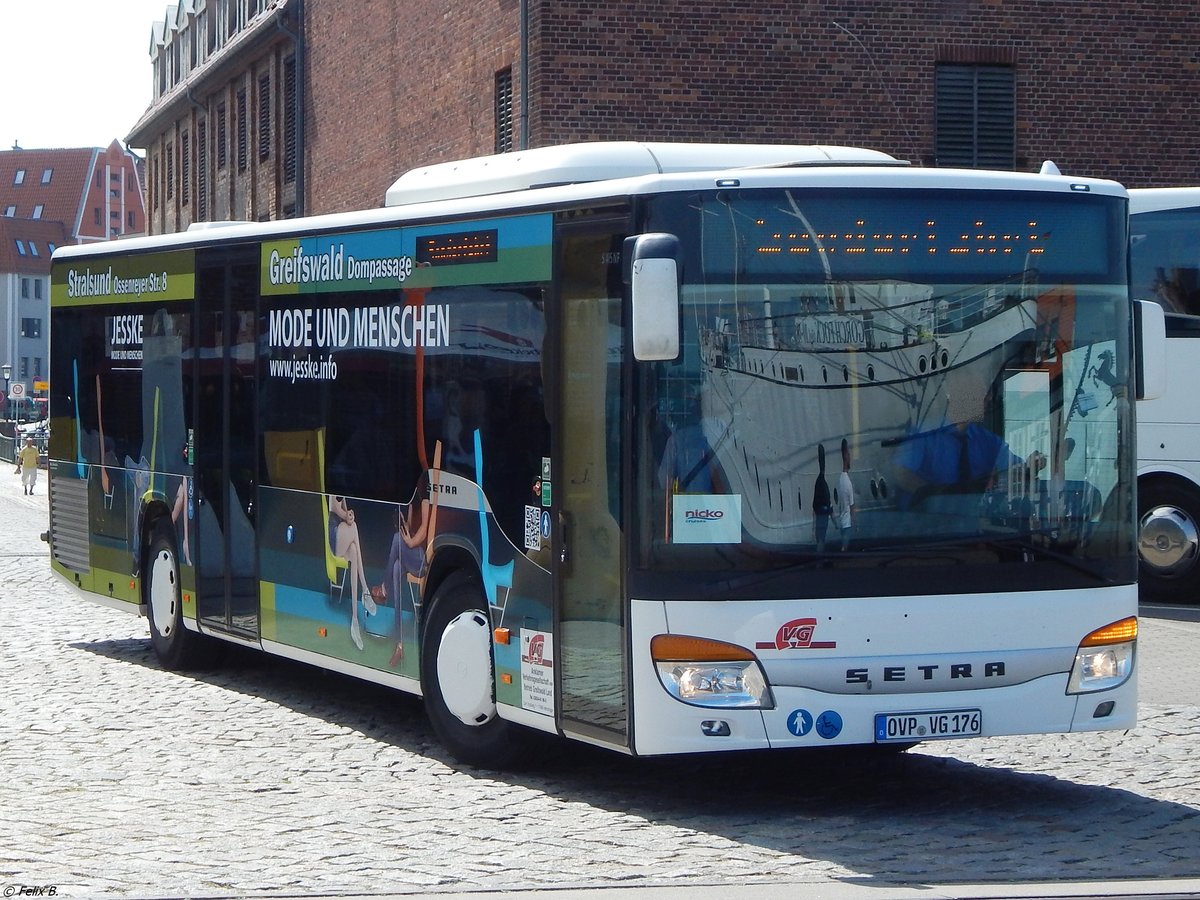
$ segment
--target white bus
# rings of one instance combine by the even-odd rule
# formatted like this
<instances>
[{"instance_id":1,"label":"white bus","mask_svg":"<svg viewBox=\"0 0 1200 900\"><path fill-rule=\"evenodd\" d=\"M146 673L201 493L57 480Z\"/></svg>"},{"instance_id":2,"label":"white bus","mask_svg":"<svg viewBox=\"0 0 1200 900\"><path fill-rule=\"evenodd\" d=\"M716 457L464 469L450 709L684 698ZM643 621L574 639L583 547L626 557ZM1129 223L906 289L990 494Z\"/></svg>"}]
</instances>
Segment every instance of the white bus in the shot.
<instances>
[{"instance_id":1,"label":"white bus","mask_svg":"<svg viewBox=\"0 0 1200 900\"><path fill-rule=\"evenodd\" d=\"M1136 576L1131 308L1127 272L1127 192L1115 182L1015 173L914 169L873 151L824 147L599 143L548 148L416 169L394 183L381 210L242 225L57 250L52 275L51 553L53 570L92 599L148 616L153 649L167 668L211 664L223 642L253 647L422 695L437 735L461 761L499 767L525 754L531 729L638 755L858 744L902 747L937 738L1126 729L1135 721ZM1080 386L1099 370L1112 387L1083 401Z\"/></svg>"},{"instance_id":2,"label":"white bus","mask_svg":"<svg viewBox=\"0 0 1200 900\"><path fill-rule=\"evenodd\" d=\"M1130 191L1130 269L1133 298L1157 302L1164 309L1167 335L1165 368L1170 375L1163 396L1138 402L1138 461L1140 582L1144 597L1176 603L1200 603L1200 393L1193 388L1200 380L1200 188L1135 189Z\"/></svg>"}]
</instances>

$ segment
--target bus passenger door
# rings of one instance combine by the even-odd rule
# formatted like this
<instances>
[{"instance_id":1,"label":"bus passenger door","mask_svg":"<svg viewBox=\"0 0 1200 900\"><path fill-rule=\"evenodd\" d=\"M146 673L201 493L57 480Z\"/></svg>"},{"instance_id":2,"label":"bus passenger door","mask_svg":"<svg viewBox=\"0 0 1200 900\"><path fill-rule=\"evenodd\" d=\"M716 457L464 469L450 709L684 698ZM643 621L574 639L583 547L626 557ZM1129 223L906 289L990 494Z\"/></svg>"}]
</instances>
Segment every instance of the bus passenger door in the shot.
<instances>
[{"instance_id":1,"label":"bus passenger door","mask_svg":"<svg viewBox=\"0 0 1200 900\"><path fill-rule=\"evenodd\" d=\"M557 264L559 292L553 318L559 362L552 481L558 534L555 546L559 722L562 731L622 747L628 746L629 724L626 645L626 611L623 596L622 467L622 303L620 249L626 232L624 220L560 225Z\"/></svg>"},{"instance_id":2,"label":"bus passenger door","mask_svg":"<svg viewBox=\"0 0 1200 900\"><path fill-rule=\"evenodd\" d=\"M197 253L196 432L194 436L197 534L197 609L203 627L257 640L259 630L255 522L257 470L256 385L258 262L256 248L236 248Z\"/></svg>"}]
</instances>

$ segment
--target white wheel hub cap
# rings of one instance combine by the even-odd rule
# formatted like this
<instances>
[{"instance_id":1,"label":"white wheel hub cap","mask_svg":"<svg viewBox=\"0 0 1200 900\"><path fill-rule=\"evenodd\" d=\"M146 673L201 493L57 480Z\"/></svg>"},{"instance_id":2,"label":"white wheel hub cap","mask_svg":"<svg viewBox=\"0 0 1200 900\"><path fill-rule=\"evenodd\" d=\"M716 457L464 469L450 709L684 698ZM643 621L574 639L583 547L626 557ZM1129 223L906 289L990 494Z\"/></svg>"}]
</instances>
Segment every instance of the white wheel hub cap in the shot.
<instances>
[{"instance_id":1,"label":"white wheel hub cap","mask_svg":"<svg viewBox=\"0 0 1200 900\"><path fill-rule=\"evenodd\" d=\"M179 593L175 578L175 567L173 558L169 551L162 549L155 555L151 568L150 602L154 625L163 638L170 638L173 634Z\"/></svg>"},{"instance_id":2,"label":"white wheel hub cap","mask_svg":"<svg viewBox=\"0 0 1200 900\"><path fill-rule=\"evenodd\" d=\"M437 659L437 679L443 699L450 712L463 723L474 726L481 726L495 717L496 710L493 698L493 681L490 645L490 627L486 616L481 611L466 611L449 622L442 634Z\"/></svg>"},{"instance_id":3,"label":"white wheel hub cap","mask_svg":"<svg viewBox=\"0 0 1200 900\"><path fill-rule=\"evenodd\" d=\"M1143 516L1139 524L1138 547L1143 563L1156 574L1169 577L1182 575L1192 568L1200 554L1200 533L1195 522L1185 510L1168 504L1153 508Z\"/></svg>"}]
</instances>

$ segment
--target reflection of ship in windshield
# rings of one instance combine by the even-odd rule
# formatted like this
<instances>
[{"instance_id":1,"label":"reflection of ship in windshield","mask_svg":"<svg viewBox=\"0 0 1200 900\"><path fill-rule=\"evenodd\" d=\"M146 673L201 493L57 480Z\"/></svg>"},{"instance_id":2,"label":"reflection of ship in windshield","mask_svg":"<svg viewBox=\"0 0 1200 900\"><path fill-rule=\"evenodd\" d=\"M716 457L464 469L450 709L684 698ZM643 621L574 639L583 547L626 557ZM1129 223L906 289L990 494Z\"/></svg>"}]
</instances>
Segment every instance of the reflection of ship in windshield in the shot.
<instances>
[{"instance_id":1,"label":"reflection of ship in windshield","mask_svg":"<svg viewBox=\"0 0 1200 900\"><path fill-rule=\"evenodd\" d=\"M981 403L1020 339L1032 340L1037 322L1037 298L1018 283L1002 283L961 289L890 281L867 284L835 284L808 292L789 285L783 300L763 286L741 291L736 303L736 319L718 317L699 335L705 375L705 422L732 491L752 499L743 506L743 526L751 537L773 543L799 541L812 531L813 509L804 499L819 472L818 451L836 449L844 438L852 443L859 508L896 508L900 494L894 446L905 437L933 431L954 422L948 386L971 384Z\"/></svg>"},{"instance_id":2,"label":"reflection of ship in windshield","mask_svg":"<svg viewBox=\"0 0 1200 900\"><path fill-rule=\"evenodd\" d=\"M1120 452L1129 372L1120 362L1129 322L1120 251L1121 213L1098 199L1035 193L1009 197L971 192L755 191L706 193L658 201L649 225L678 233L682 250L682 354L641 384L646 433L655 467L640 474L654 495L641 503L648 562L665 570L685 559L692 570L774 573L752 588L793 597L796 592L892 590L891 584L859 585L863 572L908 565L941 566L985 591L994 589L993 565L1070 556L1097 568L1126 566L1130 547L1124 513L1129 494L1116 490L1128 461ZM688 438L711 449L712 491L659 477L668 435L696 420L700 433ZM826 586L786 577L798 565ZM696 394L700 403L689 419L682 416Z\"/></svg>"}]
</instances>

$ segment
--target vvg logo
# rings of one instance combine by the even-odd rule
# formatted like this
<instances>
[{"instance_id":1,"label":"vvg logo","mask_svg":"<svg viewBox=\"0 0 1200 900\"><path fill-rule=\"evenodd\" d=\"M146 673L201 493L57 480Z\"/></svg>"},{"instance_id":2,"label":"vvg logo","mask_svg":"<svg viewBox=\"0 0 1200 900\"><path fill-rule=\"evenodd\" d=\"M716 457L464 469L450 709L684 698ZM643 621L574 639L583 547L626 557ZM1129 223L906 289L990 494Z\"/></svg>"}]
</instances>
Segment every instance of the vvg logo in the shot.
<instances>
[{"instance_id":1,"label":"vvg logo","mask_svg":"<svg viewBox=\"0 0 1200 900\"><path fill-rule=\"evenodd\" d=\"M814 618L802 618L788 621L779 627L773 641L757 642L756 649L794 650L807 649L824 649L837 647L835 641L813 641L818 621Z\"/></svg>"},{"instance_id":2,"label":"vvg logo","mask_svg":"<svg viewBox=\"0 0 1200 900\"><path fill-rule=\"evenodd\" d=\"M524 661L536 665L544 665L544 635L538 634L531 638L528 647L528 652Z\"/></svg>"}]
</instances>

